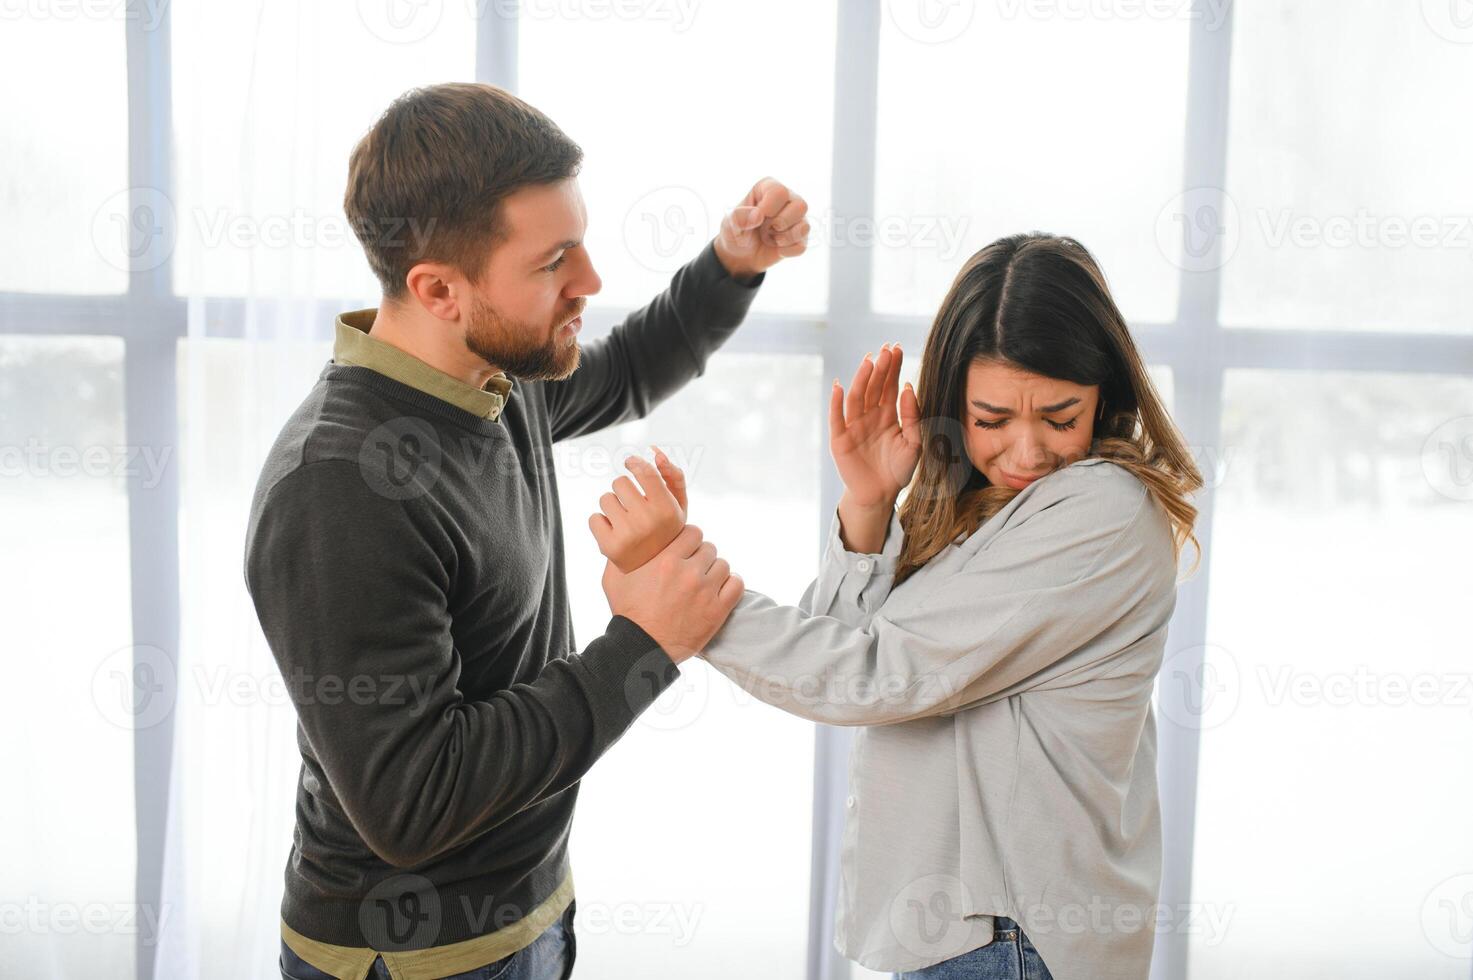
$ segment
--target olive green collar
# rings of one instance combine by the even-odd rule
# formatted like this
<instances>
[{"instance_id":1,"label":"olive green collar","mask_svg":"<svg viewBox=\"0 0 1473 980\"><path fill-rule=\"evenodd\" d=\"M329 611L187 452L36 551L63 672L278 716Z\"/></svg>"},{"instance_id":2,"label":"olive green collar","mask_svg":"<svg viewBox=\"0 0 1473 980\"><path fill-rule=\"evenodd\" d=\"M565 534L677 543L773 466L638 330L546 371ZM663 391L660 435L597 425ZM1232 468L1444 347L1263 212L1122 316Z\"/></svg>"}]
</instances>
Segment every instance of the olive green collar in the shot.
<instances>
[{"instance_id":1,"label":"olive green collar","mask_svg":"<svg viewBox=\"0 0 1473 980\"><path fill-rule=\"evenodd\" d=\"M333 359L336 363L367 368L479 417L494 421L498 419L513 388L513 381L502 371L488 380L484 388L477 388L429 365L404 351L369 334L377 313L376 307L339 314L336 320Z\"/></svg>"}]
</instances>

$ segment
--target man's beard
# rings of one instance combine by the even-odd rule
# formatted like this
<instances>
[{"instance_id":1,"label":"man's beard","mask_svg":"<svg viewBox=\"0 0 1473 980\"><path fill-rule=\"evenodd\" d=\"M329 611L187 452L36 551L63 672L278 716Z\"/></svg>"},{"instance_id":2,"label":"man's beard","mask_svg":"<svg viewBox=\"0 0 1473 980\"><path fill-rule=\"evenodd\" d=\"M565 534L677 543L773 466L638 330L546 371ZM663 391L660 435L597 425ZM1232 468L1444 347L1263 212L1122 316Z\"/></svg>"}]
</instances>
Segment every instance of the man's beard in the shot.
<instances>
[{"instance_id":1,"label":"man's beard","mask_svg":"<svg viewBox=\"0 0 1473 980\"><path fill-rule=\"evenodd\" d=\"M514 378L527 381L560 380L569 377L578 367L581 349L575 337L563 339L558 336L561 327L582 312L587 300L580 297L570 306L561 310L550 326L535 326L505 317L480 300L474 302L466 331L465 344L476 355Z\"/></svg>"}]
</instances>

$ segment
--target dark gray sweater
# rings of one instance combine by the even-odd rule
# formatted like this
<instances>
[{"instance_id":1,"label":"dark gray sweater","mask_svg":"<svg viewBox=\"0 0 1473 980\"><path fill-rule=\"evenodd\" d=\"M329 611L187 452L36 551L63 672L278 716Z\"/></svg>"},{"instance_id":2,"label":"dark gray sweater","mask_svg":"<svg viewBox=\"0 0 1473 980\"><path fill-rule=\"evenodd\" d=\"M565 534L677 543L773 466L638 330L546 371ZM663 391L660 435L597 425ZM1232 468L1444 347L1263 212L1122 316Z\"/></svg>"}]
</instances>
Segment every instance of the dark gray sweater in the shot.
<instances>
[{"instance_id":1,"label":"dark gray sweater","mask_svg":"<svg viewBox=\"0 0 1473 980\"><path fill-rule=\"evenodd\" d=\"M296 706L302 764L281 915L294 930L320 942L378 949L414 949L453 943L509 926L549 897L568 874L566 849L579 780L676 676L674 663L640 627L618 615L581 653L574 651L551 443L644 415L703 370L709 356L740 324L757 289L728 277L710 245L653 302L584 350L580 368L564 382L517 382L498 421L486 420L367 368L329 363L267 457L254 497L246 542L246 580L265 634ZM414 925L394 936L384 922ZM395 905L387 920L375 906Z\"/></svg>"}]
</instances>

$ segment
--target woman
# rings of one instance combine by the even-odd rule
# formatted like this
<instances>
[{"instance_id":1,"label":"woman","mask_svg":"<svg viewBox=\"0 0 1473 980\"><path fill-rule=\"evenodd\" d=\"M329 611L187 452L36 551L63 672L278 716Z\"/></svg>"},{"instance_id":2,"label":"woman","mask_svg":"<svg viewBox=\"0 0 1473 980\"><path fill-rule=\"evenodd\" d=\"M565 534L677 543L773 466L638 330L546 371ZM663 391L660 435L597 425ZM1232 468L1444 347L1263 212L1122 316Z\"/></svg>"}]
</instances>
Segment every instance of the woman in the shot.
<instances>
[{"instance_id":1,"label":"woman","mask_svg":"<svg viewBox=\"0 0 1473 980\"><path fill-rule=\"evenodd\" d=\"M831 451L845 486L817 578L794 608L748 591L703 655L710 664L766 702L815 721L861 727L852 746L835 943L845 955L867 967L907 978L1146 978L1156 915L1161 848L1151 696L1175 602L1177 562L1197 515L1187 496L1202 486L1200 474L1161 403L1095 260L1073 239L1033 233L1000 239L973 256L957 276L929 332L917 388L900 391L901 349L887 345L860 365L847 396L835 381L830 411ZM652 523L610 494L592 523L611 557ZM683 497L683 477L660 458L666 481Z\"/></svg>"}]
</instances>

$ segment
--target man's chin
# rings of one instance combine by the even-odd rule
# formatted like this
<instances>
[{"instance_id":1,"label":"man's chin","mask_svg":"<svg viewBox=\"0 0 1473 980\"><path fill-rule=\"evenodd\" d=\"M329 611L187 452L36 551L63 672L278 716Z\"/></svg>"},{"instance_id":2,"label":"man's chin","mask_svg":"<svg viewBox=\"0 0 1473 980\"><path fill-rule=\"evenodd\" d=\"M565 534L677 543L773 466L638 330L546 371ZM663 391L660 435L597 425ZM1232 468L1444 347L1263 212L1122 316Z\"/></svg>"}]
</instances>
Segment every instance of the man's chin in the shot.
<instances>
[{"instance_id":1,"label":"man's chin","mask_svg":"<svg viewBox=\"0 0 1473 980\"><path fill-rule=\"evenodd\" d=\"M566 346L558 350L556 360L547 380L560 381L570 377L577 369L581 360L581 347L576 337L572 337Z\"/></svg>"}]
</instances>

